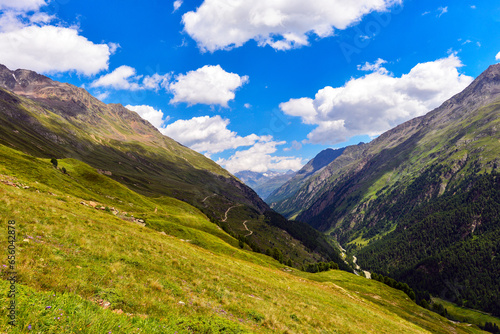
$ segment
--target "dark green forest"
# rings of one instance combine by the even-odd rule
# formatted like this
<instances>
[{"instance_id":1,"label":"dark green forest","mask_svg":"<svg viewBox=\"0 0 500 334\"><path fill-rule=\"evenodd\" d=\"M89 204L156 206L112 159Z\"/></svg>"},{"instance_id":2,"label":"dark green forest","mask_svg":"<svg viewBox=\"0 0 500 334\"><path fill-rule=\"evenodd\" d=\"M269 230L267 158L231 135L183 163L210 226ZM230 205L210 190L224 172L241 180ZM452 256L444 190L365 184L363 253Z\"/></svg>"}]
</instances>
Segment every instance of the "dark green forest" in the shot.
<instances>
[{"instance_id":1,"label":"dark green forest","mask_svg":"<svg viewBox=\"0 0 500 334\"><path fill-rule=\"evenodd\" d=\"M423 291L428 291L432 294L470 308L481 309L499 316L500 312L500 173L494 171L489 174L472 174L457 185L449 189L441 196L432 201L419 205L410 205L410 209L395 208L394 213L398 210L402 214L395 231L382 240L375 241L359 251L358 256L359 262L365 267L409 284L412 288ZM432 175L423 175L427 182L432 179ZM411 186L407 192L413 192ZM407 195L413 198L412 194Z\"/></svg>"}]
</instances>

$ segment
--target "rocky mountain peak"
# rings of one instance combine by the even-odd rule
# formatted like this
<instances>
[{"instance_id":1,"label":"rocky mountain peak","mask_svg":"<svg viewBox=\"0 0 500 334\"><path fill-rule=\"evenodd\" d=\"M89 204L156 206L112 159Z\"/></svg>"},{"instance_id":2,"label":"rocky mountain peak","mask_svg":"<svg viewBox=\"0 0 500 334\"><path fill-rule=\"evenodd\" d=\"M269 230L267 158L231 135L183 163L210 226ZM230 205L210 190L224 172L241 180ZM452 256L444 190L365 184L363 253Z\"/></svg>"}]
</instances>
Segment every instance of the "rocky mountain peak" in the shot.
<instances>
[{"instance_id":1,"label":"rocky mountain peak","mask_svg":"<svg viewBox=\"0 0 500 334\"><path fill-rule=\"evenodd\" d=\"M33 92L37 91L44 87L51 86L56 86L57 83L45 76L39 74L35 72L23 69L18 69L14 71L9 70L6 66L0 64L0 87L4 88L19 94L28 95Z\"/></svg>"},{"instance_id":2,"label":"rocky mountain peak","mask_svg":"<svg viewBox=\"0 0 500 334\"><path fill-rule=\"evenodd\" d=\"M444 105L455 104L455 105L460 104L468 108L482 104L483 105L490 103L500 95L500 64L489 65L488 70L486 70L480 75L464 90L446 102Z\"/></svg>"}]
</instances>

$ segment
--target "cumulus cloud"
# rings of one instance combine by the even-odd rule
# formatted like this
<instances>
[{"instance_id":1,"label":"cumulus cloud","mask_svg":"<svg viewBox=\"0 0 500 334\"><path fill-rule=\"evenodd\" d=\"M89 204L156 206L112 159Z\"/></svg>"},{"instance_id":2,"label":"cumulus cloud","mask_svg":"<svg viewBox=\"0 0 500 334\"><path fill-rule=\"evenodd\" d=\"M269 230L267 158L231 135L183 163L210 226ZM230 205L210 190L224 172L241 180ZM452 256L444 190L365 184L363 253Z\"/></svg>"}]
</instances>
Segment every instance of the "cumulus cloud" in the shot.
<instances>
[{"instance_id":1,"label":"cumulus cloud","mask_svg":"<svg viewBox=\"0 0 500 334\"><path fill-rule=\"evenodd\" d=\"M500 60L500 51L496 56L495 58L496 60Z\"/></svg>"},{"instance_id":2,"label":"cumulus cloud","mask_svg":"<svg viewBox=\"0 0 500 334\"><path fill-rule=\"evenodd\" d=\"M269 140L271 141L262 141L257 143L248 149L236 152L235 154L228 159L220 159L216 162L232 173L236 173L240 171L247 170L263 173L269 170L291 170L296 171L303 167L302 158L286 156L272 156L277 150L276 146L285 144L287 142L281 141L280 142Z\"/></svg>"},{"instance_id":3,"label":"cumulus cloud","mask_svg":"<svg viewBox=\"0 0 500 334\"><path fill-rule=\"evenodd\" d=\"M293 140L292 143L291 147L285 148L283 149L284 151L299 150L302 148L302 144L299 142L295 140Z\"/></svg>"},{"instance_id":4,"label":"cumulus cloud","mask_svg":"<svg viewBox=\"0 0 500 334\"><path fill-rule=\"evenodd\" d=\"M139 83L133 82L139 79L136 75L136 70L129 66L124 65L117 68L112 72L108 74L102 76L91 84L91 87L105 87L117 89L130 90L136 90L140 89Z\"/></svg>"},{"instance_id":5,"label":"cumulus cloud","mask_svg":"<svg viewBox=\"0 0 500 334\"><path fill-rule=\"evenodd\" d=\"M142 118L148 121L159 130L161 131L165 130L163 124L168 121L169 121L170 117L168 116L165 117L163 112L161 110L157 110L151 106L147 105L126 105L125 108L133 111L140 115Z\"/></svg>"},{"instance_id":6,"label":"cumulus cloud","mask_svg":"<svg viewBox=\"0 0 500 334\"><path fill-rule=\"evenodd\" d=\"M253 39L261 46L269 45L278 50L284 50L307 45L310 35L314 34L320 38L332 36L335 29L344 29L357 22L365 15L374 11L386 11L395 4L400 4L402 0L321 0L311 1L291 0L287 1L275 0L236 1L226 0L205 0L197 10L188 12L183 15L183 22L186 32L195 40L203 51L213 51L238 47Z\"/></svg>"},{"instance_id":7,"label":"cumulus cloud","mask_svg":"<svg viewBox=\"0 0 500 334\"><path fill-rule=\"evenodd\" d=\"M228 107L228 101L235 99L235 90L240 87L248 81L248 76L240 76L234 73L229 73L224 70L219 65L213 66L207 65L203 67L185 74L176 75L175 81L170 84L169 88L174 96L169 103L176 104L174 103L184 102L190 105L198 104L217 105L224 107Z\"/></svg>"},{"instance_id":8,"label":"cumulus cloud","mask_svg":"<svg viewBox=\"0 0 500 334\"><path fill-rule=\"evenodd\" d=\"M274 141L272 136L260 136L253 134L244 137L240 136L235 132L228 129L229 120L217 115L212 117L207 116L197 117L187 120L180 120L168 125L160 130L164 135L168 136L198 152L203 153L209 157L213 154L222 152L231 149L237 149L241 147L248 147L250 148L238 151L233 155L227 159L218 159L217 163L233 173L244 170L249 170L257 172L265 172L269 170L299 170L303 165L301 158L287 156L283 157L273 155L277 150L277 146L287 143Z\"/></svg>"},{"instance_id":9,"label":"cumulus cloud","mask_svg":"<svg viewBox=\"0 0 500 334\"><path fill-rule=\"evenodd\" d=\"M40 0L0 0L0 62L13 69L22 68L44 73L53 73L73 71L85 75L93 75L108 68L108 63L111 52L110 46L103 44L96 44L81 36L75 27L65 27L60 22L56 25L49 25L52 21L56 21L57 17L40 11L41 7L47 5L46 1Z\"/></svg>"},{"instance_id":10,"label":"cumulus cloud","mask_svg":"<svg viewBox=\"0 0 500 334\"><path fill-rule=\"evenodd\" d=\"M11 10L30 11L37 10L42 7L46 5L46 1L44 0L0 0L0 10L11 9Z\"/></svg>"},{"instance_id":11,"label":"cumulus cloud","mask_svg":"<svg viewBox=\"0 0 500 334\"><path fill-rule=\"evenodd\" d=\"M227 128L230 122L228 119L224 119L217 115L212 117L207 116L197 117L187 120L179 120L166 126L162 133L168 136L198 152L205 152L209 154L218 153L230 149L235 149L242 146L250 146L256 143L257 141L266 139L268 137L260 137L254 134L242 137Z\"/></svg>"},{"instance_id":12,"label":"cumulus cloud","mask_svg":"<svg viewBox=\"0 0 500 334\"><path fill-rule=\"evenodd\" d=\"M58 72L75 71L87 75L95 74L103 70L108 68L108 63L110 52L108 45L104 44L95 44L88 40L84 37L79 35L75 29L52 26L29 26L16 30L0 33L0 62L9 67L14 69L19 68L23 68L45 73L52 72Z\"/></svg>"},{"instance_id":13,"label":"cumulus cloud","mask_svg":"<svg viewBox=\"0 0 500 334\"><path fill-rule=\"evenodd\" d=\"M91 85L92 88L103 87L119 90L128 90L133 91L145 89L156 90L167 87L170 76L169 74L161 75L157 73L150 76L137 75L136 69L126 65L122 65L110 73L102 76L96 80Z\"/></svg>"},{"instance_id":14,"label":"cumulus cloud","mask_svg":"<svg viewBox=\"0 0 500 334\"><path fill-rule=\"evenodd\" d=\"M395 77L386 70L382 72L381 67L373 67L374 72L359 78L349 80L344 86L336 88L328 86L318 91L314 99L310 98L291 99L287 102L280 104L281 109L286 115L301 117L303 123L318 126L307 136L310 143L336 144L356 135L378 135L403 122L412 118L423 115L463 89L472 82L473 78L459 73L457 69L463 66L456 54L450 54L448 57L431 62L417 64L410 72L399 77Z\"/></svg>"},{"instance_id":15,"label":"cumulus cloud","mask_svg":"<svg viewBox=\"0 0 500 334\"><path fill-rule=\"evenodd\" d=\"M162 75L156 73L150 76L145 76L142 82L145 89L156 90L160 89L158 88L163 88L167 89L171 76L170 74L166 74Z\"/></svg>"},{"instance_id":16,"label":"cumulus cloud","mask_svg":"<svg viewBox=\"0 0 500 334\"><path fill-rule=\"evenodd\" d=\"M380 58L379 58L372 64L366 61L366 63L362 65L358 65L357 68L358 70L372 72L378 72L383 74L387 74L388 72L382 65L388 62Z\"/></svg>"}]
</instances>

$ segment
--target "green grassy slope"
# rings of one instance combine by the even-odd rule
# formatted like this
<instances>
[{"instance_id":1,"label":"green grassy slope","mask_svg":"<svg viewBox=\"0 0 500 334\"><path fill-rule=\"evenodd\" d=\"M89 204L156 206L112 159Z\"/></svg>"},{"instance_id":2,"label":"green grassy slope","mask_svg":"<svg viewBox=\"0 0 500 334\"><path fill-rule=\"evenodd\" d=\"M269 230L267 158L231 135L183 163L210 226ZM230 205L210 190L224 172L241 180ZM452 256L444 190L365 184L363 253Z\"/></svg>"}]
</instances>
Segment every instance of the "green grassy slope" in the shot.
<instances>
[{"instance_id":1,"label":"green grassy slope","mask_svg":"<svg viewBox=\"0 0 500 334\"><path fill-rule=\"evenodd\" d=\"M67 84L56 82L30 71L20 70L13 73L0 65L0 97L0 144L43 158L72 159L82 161L134 191L150 198L169 196L193 205L210 217L212 221L224 221L235 238L242 237L249 233L243 228L246 221L256 232L247 238L250 245L259 245L263 253L267 249L277 247L298 267L304 263L330 260L328 253L319 254L315 247L304 247L298 238L289 238L283 230L267 224L260 218L269 208L253 191L211 160L163 135L155 128L137 114L117 104L105 104L95 98L83 89ZM159 224L154 215L150 217L144 212L151 226ZM112 199L102 202L106 206L117 205ZM21 86L18 81L26 82Z\"/></svg>"},{"instance_id":2,"label":"green grassy slope","mask_svg":"<svg viewBox=\"0 0 500 334\"><path fill-rule=\"evenodd\" d=\"M269 257L238 248L237 241L219 229L198 210L187 204L171 198L148 198L133 192L85 164L71 159L59 160L59 168L66 168L68 175L56 169L45 159L34 158L0 145L0 220L5 232L8 219L16 219L16 264L19 277L17 288L18 327L11 327L7 324L6 307L0 311L0 329L10 333L57 333L235 333L482 333L477 328L453 323L417 306L403 294L382 284L340 271L311 274L287 269ZM5 257L0 260L2 291L8 288ZM7 305L8 299L3 292L0 297L2 305ZM90 205L107 206L110 210L97 210ZM1 244L7 246L6 237Z\"/></svg>"},{"instance_id":3,"label":"green grassy slope","mask_svg":"<svg viewBox=\"0 0 500 334\"><path fill-rule=\"evenodd\" d=\"M496 325L500 327L500 318L495 317L490 314L471 309L465 308L439 298L432 298L432 302L441 304L447 311L449 317L461 322L475 324L479 326L484 327L487 322L491 323Z\"/></svg>"},{"instance_id":4,"label":"green grassy slope","mask_svg":"<svg viewBox=\"0 0 500 334\"><path fill-rule=\"evenodd\" d=\"M230 201L245 204L263 212L267 207L252 190L242 184L213 161L163 135L149 123L136 114L119 105L107 105L97 100L82 88L51 81L43 89L30 92L29 98L11 92L0 87L0 143L38 157L75 158L103 171L107 171L112 178L145 195L168 195L193 204L199 204L204 197L215 193L225 197Z\"/></svg>"}]
</instances>

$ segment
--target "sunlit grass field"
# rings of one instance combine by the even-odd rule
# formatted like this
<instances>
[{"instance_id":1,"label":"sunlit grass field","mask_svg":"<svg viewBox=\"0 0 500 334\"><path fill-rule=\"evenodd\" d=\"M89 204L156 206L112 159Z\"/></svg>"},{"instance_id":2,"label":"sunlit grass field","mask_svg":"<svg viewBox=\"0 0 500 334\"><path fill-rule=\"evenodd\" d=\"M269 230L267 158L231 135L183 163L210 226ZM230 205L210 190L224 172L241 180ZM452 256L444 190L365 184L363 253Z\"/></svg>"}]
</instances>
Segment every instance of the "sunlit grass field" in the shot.
<instances>
[{"instance_id":1,"label":"sunlit grass field","mask_svg":"<svg viewBox=\"0 0 500 334\"><path fill-rule=\"evenodd\" d=\"M476 326L457 324L419 307L404 294L380 283L337 270L314 274L289 269L267 256L239 248L237 241L208 220L198 209L172 198L149 198L135 193L77 160L59 160L57 169L48 160L37 159L0 145L0 219L4 236L0 245L5 251L0 259L1 293L0 332L11 333L422 333L482 333ZM7 225L8 220L16 220L17 326L8 325L7 311L9 285L7 278ZM92 204L106 208L97 211Z\"/></svg>"}]
</instances>

